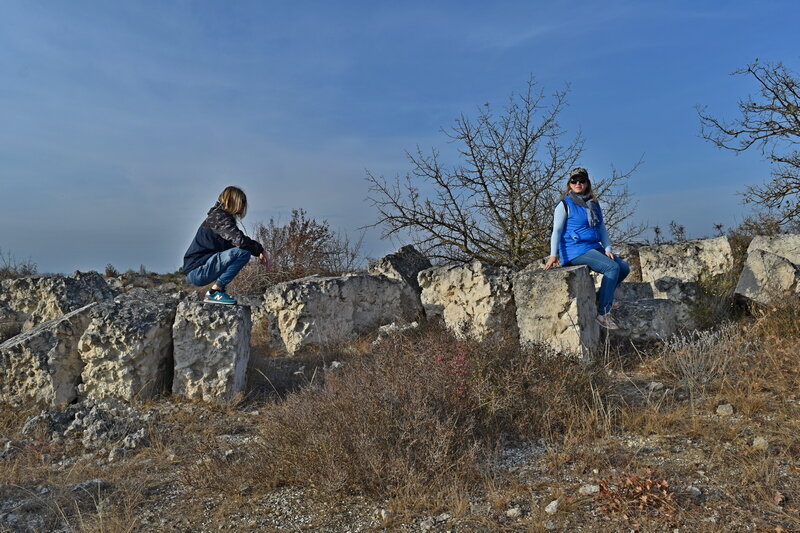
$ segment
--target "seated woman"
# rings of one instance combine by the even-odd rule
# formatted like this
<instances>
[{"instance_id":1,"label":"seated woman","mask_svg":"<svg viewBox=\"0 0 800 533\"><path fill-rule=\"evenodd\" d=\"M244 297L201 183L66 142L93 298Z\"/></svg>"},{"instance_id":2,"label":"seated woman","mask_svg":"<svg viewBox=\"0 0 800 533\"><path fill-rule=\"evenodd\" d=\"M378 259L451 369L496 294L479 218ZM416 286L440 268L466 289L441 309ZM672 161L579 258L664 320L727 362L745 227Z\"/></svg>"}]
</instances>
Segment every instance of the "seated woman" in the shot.
<instances>
[{"instance_id":1,"label":"seated woman","mask_svg":"<svg viewBox=\"0 0 800 533\"><path fill-rule=\"evenodd\" d=\"M543 268L547 270L556 264L560 258L562 266L585 265L604 276L597 297L598 313L597 322L606 329L619 329L611 315L616 288L631 271L627 263L613 253L600 206L592 190L588 172L585 168L576 168L571 171L564 196L555 209L550 255Z\"/></svg>"}]
</instances>

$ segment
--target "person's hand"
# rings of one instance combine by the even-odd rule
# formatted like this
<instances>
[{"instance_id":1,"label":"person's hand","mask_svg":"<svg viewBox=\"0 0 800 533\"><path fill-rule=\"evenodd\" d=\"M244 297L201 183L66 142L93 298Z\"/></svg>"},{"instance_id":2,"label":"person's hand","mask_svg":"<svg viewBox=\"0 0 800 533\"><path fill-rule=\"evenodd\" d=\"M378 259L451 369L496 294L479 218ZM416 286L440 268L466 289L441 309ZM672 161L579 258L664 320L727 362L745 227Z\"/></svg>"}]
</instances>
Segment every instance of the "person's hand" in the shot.
<instances>
[{"instance_id":1,"label":"person's hand","mask_svg":"<svg viewBox=\"0 0 800 533\"><path fill-rule=\"evenodd\" d=\"M615 260L615 255L611 252L605 252L606 256L613 260Z\"/></svg>"},{"instance_id":2,"label":"person's hand","mask_svg":"<svg viewBox=\"0 0 800 533\"><path fill-rule=\"evenodd\" d=\"M258 256L260 261L264 267L265 270L270 271L272 268L272 264L270 259L269 256L266 251L264 251Z\"/></svg>"},{"instance_id":3,"label":"person's hand","mask_svg":"<svg viewBox=\"0 0 800 533\"><path fill-rule=\"evenodd\" d=\"M557 256L549 256L547 260L543 267L544 270L547 270L554 266L554 265L558 263L558 259Z\"/></svg>"}]
</instances>

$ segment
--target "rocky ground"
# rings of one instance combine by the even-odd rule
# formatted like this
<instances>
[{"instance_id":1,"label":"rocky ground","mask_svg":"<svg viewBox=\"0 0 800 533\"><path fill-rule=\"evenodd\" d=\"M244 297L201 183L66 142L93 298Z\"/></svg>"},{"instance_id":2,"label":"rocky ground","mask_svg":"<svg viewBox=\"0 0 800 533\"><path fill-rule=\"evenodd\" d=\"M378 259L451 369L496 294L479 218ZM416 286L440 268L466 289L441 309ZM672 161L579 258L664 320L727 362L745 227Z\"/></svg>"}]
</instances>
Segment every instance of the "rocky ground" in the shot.
<instances>
[{"instance_id":1,"label":"rocky ground","mask_svg":"<svg viewBox=\"0 0 800 533\"><path fill-rule=\"evenodd\" d=\"M360 490L351 486L333 490L310 479L307 483L278 484L266 474L271 465L259 464L259 450L270 446L262 429L298 385L313 383L317 371L309 361L302 369L288 370L286 361L276 362L285 378L254 389L250 397L234 405L214 406L165 398L140 404L84 402L59 411L2 407L0 418L0 531L332 531L761 531L784 532L800 530L800 403L796 338L779 341L763 333L741 333L747 325L740 324L708 337L649 348L648 352L607 353L603 370L610 378L610 387L589 406L573 428L523 441L505 442L480 467L482 474L467 490L455 482L452 493Z\"/></svg>"}]
</instances>

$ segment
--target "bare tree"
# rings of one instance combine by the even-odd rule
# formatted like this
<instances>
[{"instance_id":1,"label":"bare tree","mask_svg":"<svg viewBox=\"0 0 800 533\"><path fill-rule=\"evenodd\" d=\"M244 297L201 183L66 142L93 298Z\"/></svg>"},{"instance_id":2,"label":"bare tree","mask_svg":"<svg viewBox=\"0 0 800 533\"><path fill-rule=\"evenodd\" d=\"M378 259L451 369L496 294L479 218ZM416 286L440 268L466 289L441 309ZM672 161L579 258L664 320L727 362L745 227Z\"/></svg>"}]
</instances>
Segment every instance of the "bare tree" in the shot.
<instances>
[{"instance_id":1,"label":"bare tree","mask_svg":"<svg viewBox=\"0 0 800 533\"><path fill-rule=\"evenodd\" d=\"M743 193L744 201L766 209L781 226L800 219L800 153L797 148L800 143L800 81L797 74L789 70L781 63L761 63L757 60L745 68L737 70L732 74L750 76L757 82L759 91L757 96L749 95L738 103L740 117L732 122L726 122L708 115L705 107L698 107L702 137L719 147L736 152L742 152L754 147L774 164L771 180L763 184L748 187Z\"/></svg>"},{"instance_id":2,"label":"bare tree","mask_svg":"<svg viewBox=\"0 0 800 533\"><path fill-rule=\"evenodd\" d=\"M490 264L521 268L548 253L553 210L561 195L569 172L576 165L584 147L584 140L580 132L569 142L561 143L565 134L557 119L567 104L567 89L554 93L549 101L531 78L525 92L518 95L512 94L502 114L496 115L489 103L480 108L474 120L462 114L451 129L442 131L457 148L461 163L453 166L444 165L436 148L426 155L418 146L414 153L406 153L412 169L403 179L386 180L367 171L370 188L369 198L380 215L374 226L382 225L384 237L407 233L413 241L432 257L452 261L480 260ZM620 174L613 169L610 178L592 180L595 192L600 196L608 229L616 238L624 234L622 224L633 213L629 194L625 185L639 162L630 171ZM641 227L631 233L641 233Z\"/></svg>"}]
</instances>

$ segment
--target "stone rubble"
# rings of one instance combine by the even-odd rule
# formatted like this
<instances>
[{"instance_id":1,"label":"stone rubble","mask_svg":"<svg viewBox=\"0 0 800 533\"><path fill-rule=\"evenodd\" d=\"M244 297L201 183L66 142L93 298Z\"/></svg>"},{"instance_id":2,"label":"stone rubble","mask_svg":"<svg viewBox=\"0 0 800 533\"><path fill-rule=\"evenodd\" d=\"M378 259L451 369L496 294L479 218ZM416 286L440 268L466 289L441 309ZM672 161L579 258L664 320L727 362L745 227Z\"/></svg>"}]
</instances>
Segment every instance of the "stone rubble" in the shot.
<instances>
[{"instance_id":1,"label":"stone rubble","mask_svg":"<svg viewBox=\"0 0 800 533\"><path fill-rule=\"evenodd\" d=\"M114 297L114 293L99 273L95 272L82 273L78 271L67 277L62 275L46 276L32 276L0 281L0 341L6 340L43 322L54 319L81 308L91 303L109 300Z\"/></svg>"}]
</instances>

